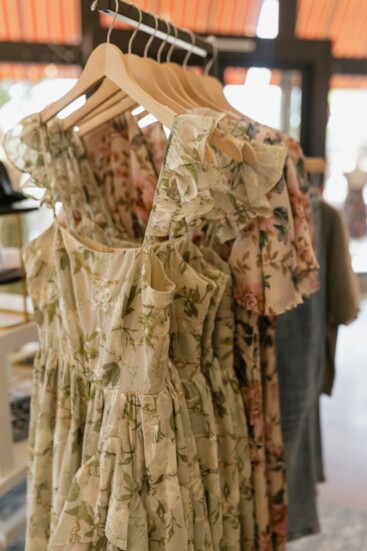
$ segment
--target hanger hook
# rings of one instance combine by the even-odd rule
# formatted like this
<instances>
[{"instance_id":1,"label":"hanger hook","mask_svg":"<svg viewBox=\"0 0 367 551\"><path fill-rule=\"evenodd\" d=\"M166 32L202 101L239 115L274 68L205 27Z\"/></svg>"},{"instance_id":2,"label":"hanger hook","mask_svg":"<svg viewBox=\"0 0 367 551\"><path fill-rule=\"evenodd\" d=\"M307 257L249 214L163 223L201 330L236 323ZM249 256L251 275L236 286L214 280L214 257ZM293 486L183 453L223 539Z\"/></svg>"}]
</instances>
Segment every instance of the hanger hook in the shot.
<instances>
[{"instance_id":1,"label":"hanger hook","mask_svg":"<svg viewBox=\"0 0 367 551\"><path fill-rule=\"evenodd\" d=\"M147 57L149 48L150 48L151 44L155 37L158 30L158 18L151 12L150 11L150 15L152 15L154 19L155 23L155 29L153 33L149 39L145 47L144 52L144 57Z\"/></svg>"},{"instance_id":2,"label":"hanger hook","mask_svg":"<svg viewBox=\"0 0 367 551\"><path fill-rule=\"evenodd\" d=\"M178 36L178 32L177 27L175 27L171 22L172 28L173 28L175 37L169 50L167 54L166 62L170 62L172 53L174 49L177 42Z\"/></svg>"},{"instance_id":3,"label":"hanger hook","mask_svg":"<svg viewBox=\"0 0 367 551\"><path fill-rule=\"evenodd\" d=\"M158 63L161 63L161 55L164 48L167 43L168 34L169 36L170 34L170 23L167 21L163 19L163 21L166 25L167 30L166 37L163 41L158 51L157 58Z\"/></svg>"},{"instance_id":4,"label":"hanger hook","mask_svg":"<svg viewBox=\"0 0 367 551\"><path fill-rule=\"evenodd\" d=\"M139 20L138 24L131 37L129 41L128 48L128 53L130 54L132 53L131 49L132 49L133 40L134 40L139 30L142 23L142 17L143 19L142 10L138 7L140 6L135 5L139 13Z\"/></svg>"},{"instance_id":5,"label":"hanger hook","mask_svg":"<svg viewBox=\"0 0 367 551\"><path fill-rule=\"evenodd\" d=\"M119 0L115 0L115 13L107 34L107 43L110 43L111 34L115 24L116 19L118 14L119 6Z\"/></svg>"},{"instance_id":6,"label":"hanger hook","mask_svg":"<svg viewBox=\"0 0 367 551\"><path fill-rule=\"evenodd\" d=\"M218 49L217 44L216 37L212 35L211 35L206 39L212 44L213 50L213 54L211 58L206 64L205 67L204 72L206 76L209 75L209 72L212 66L216 60L218 56Z\"/></svg>"},{"instance_id":7,"label":"hanger hook","mask_svg":"<svg viewBox=\"0 0 367 551\"><path fill-rule=\"evenodd\" d=\"M187 67L187 64L189 59L192 54L193 50L195 46L195 37L194 33L190 30L189 29L185 29L185 31L189 33L191 37L192 41L192 45L190 49L188 51L185 57L183 62L183 66L186 70Z\"/></svg>"}]
</instances>

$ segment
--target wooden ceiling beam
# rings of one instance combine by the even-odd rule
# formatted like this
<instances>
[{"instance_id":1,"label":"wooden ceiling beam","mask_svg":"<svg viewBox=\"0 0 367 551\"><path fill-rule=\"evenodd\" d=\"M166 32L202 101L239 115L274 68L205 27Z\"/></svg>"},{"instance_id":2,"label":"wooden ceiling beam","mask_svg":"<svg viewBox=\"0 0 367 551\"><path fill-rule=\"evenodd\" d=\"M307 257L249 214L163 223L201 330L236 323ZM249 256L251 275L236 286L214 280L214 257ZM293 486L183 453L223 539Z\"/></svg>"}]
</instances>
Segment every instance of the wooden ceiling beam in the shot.
<instances>
[{"instance_id":1,"label":"wooden ceiling beam","mask_svg":"<svg viewBox=\"0 0 367 551\"><path fill-rule=\"evenodd\" d=\"M297 14L297 0L280 0L279 3L279 38L294 38L295 34Z\"/></svg>"},{"instance_id":2,"label":"wooden ceiling beam","mask_svg":"<svg viewBox=\"0 0 367 551\"><path fill-rule=\"evenodd\" d=\"M74 46L39 43L15 42L0 42L0 63L48 64L51 63L61 65L67 64L72 65L82 65L82 52L80 46Z\"/></svg>"}]
</instances>

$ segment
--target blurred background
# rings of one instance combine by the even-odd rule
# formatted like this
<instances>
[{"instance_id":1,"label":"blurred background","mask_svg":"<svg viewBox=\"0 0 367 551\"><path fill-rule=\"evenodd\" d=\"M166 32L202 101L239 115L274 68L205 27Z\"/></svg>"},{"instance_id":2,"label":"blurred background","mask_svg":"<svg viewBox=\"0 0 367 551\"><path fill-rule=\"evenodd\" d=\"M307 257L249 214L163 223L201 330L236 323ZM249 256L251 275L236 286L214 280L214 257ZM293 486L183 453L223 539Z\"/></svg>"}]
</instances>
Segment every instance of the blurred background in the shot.
<instances>
[{"instance_id":1,"label":"blurred background","mask_svg":"<svg viewBox=\"0 0 367 551\"><path fill-rule=\"evenodd\" d=\"M135 4L183 28L205 36L214 35L217 39L218 54L211 72L222 81L227 99L240 111L260 122L284 131L301 143L305 156L325 158L325 170L316 176L316 184L327 201L343 211L348 230L353 269L357 275L362 295L367 290L367 235L366 231L367 169L367 2L363 0L139 0ZM1 145L4 134L20 120L60 97L75 83L87 58L96 45L104 41L111 19L90 10L90 0L0 0L0 160L6 161ZM319 487L322 533L289 545L289 551L367 550L367 353L365 343L367 332L367 307L363 297L361 314L351 326L341 328L337 348L337 378L333 396L322 398L322 411L326 482ZM24 463L11 484L0 482L0 548L21 549L24 511ZM23 215L22 242L30 241L52 222L53 213L44 208ZM0 266L9 250L16 250L19 242L18 226L11 216L1 216L0 221ZM132 30L128 25L117 21L111 39L125 52ZM29 383L21 363L15 378L19 394L29 392ZM6 164L13 187L18 189L26 177ZM142 33L133 43L141 54L147 39ZM189 63L199 74L204 69L193 55ZM66 115L86 100L81 98L61 115ZM19 293L19 285L6 287L1 292ZM149 52L154 57L159 41Z\"/></svg>"}]
</instances>

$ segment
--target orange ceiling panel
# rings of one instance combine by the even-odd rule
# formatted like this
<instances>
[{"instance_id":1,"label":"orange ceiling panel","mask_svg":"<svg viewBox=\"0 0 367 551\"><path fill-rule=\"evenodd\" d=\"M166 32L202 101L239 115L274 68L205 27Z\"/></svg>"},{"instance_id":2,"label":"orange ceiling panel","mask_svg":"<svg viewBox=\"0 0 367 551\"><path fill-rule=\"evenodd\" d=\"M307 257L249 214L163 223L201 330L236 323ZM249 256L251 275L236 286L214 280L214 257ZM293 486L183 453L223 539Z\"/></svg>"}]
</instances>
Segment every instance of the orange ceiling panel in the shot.
<instances>
[{"instance_id":1,"label":"orange ceiling panel","mask_svg":"<svg viewBox=\"0 0 367 551\"><path fill-rule=\"evenodd\" d=\"M367 89L367 76L338 75L334 75L330 81L330 88L335 89Z\"/></svg>"},{"instance_id":2,"label":"orange ceiling panel","mask_svg":"<svg viewBox=\"0 0 367 551\"><path fill-rule=\"evenodd\" d=\"M224 71L224 84L227 85L243 85L245 82L247 73L247 69L246 68L238 67L227 67Z\"/></svg>"},{"instance_id":3,"label":"orange ceiling panel","mask_svg":"<svg viewBox=\"0 0 367 551\"><path fill-rule=\"evenodd\" d=\"M367 40L366 36L367 16L367 4L366 0L298 0L298 10L296 32L298 37L304 39L330 39L333 43L333 54L337 57L347 57L358 58L367 57Z\"/></svg>"},{"instance_id":4,"label":"orange ceiling panel","mask_svg":"<svg viewBox=\"0 0 367 551\"><path fill-rule=\"evenodd\" d=\"M239 67L227 67L224 72L224 81L225 85L241 85L246 84L248 69ZM283 72L280 70L273 69L271 71L269 84L276 86L281 86L282 82ZM302 78L301 74L297 71L292 71L291 76L291 86L300 88L302 84Z\"/></svg>"},{"instance_id":5,"label":"orange ceiling panel","mask_svg":"<svg viewBox=\"0 0 367 551\"><path fill-rule=\"evenodd\" d=\"M80 74L80 67L69 65L56 66L52 65L25 64L5 63L0 63L0 81L8 79L17 81L22 80L28 80L36 82L48 78L78 78Z\"/></svg>"},{"instance_id":6,"label":"orange ceiling panel","mask_svg":"<svg viewBox=\"0 0 367 551\"><path fill-rule=\"evenodd\" d=\"M259 17L262 3L263 0L139 0L130 3L136 3L140 8L154 13L169 20L175 25L182 28L187 28L198 33L236 34L245 35L254 35ZM111 22L111 18L101 13L100 18L102 26L108 27ZM115 27L126 27L125 23L117 22Z\"/></svg>"},{"instance_id":7,"label":"orange ceiling panel","mask_svg":"<svg viewBox=\"0 0 367 551\"><path fill-rule=\"evenodd\" d=\"M75 44L80 43L81 39L80 4L80 0L0 0L0 41L16 41L57 43L66 44Z\"/></svg>"},{"instance_id":8,"label":"orange ceiling panel","mask_svg":"<svg viewBox=\"0 0 367 551\"><path fill-rule=\"evenodd\" d=\"M15 41L44 42L66 44L76 44L81 42L80 2L92 2L92 0L0 0L0 41ZM334 56L343 57L367 57L367 0L297 0L298 10L296 33L299 38L308 39L332 39ZM187 28L199 33L208 33L246 35L250 36L255 34L263 0L135 0L141 9L152 12L167 19L177 26ZM101 22L106 28L111 24L111 18L105 15L100 15ZM125 27L124 23L116 22L116 27Z\"/></svg>"}]
</instances>

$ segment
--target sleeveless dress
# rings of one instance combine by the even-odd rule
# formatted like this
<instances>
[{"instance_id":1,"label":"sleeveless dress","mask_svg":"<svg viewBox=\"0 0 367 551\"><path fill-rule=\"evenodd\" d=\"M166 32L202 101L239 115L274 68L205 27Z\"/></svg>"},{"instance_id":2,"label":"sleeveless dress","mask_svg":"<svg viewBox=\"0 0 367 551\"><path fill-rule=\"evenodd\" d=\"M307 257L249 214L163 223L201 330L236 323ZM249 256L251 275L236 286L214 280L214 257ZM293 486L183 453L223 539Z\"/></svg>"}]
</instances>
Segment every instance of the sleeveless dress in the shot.
<instances>
[{"instance_id":1,"label":"sleeveless dress","mask_svg":"<svg viewBox=\"0 0 367 551\"><path fill-rule=\"evenodd\" d=\"M218 152L207 145L210 134L223 116L213 113L191 113L175 118L143 247L124 244L106 208L103 193L93 187L92 176L82 148L76 142L65 159L47 133L33 131L39 122L32 118L20 134L13 133L5 144L12 158L46 189L46 202L52 206L60 199L68 163L82 173L84 196L73 181L66 182L70 189L60 200L67 205L71 198L76 207L67 210L68 231L57 224L27 247L25 255L30 287L40 331L41 349L35 368L35 386L32 415L28 537L28 549L143 549L239 549L239 536L244 550L253 550L254 525L246 433L234 422L236 400L229 404L229 396L238 396L238 385L233 384L233 368L225 367L225 343L214 345L221 325L230 314L219 314L229 280L215 261L205 263L198 249L199 265L189 252L196 248L180 237L208 222L220 229L221 241L230 239L259 214L268 215L271 211L265 193L274 183L272 164L260 174L245 163L234 170L230 163L224 168L218 161ZM258 153L270 161L269 148L258 145ZM153 239L172 237L168 243L152 246ZM51 170L57 160L58 173Z\"/></svg>"},{"instance_id":2,"label":"sleeveless dress","mask_svg":"<svg viewBox=\"0 0 367 551\"><path fill-rule=\"evenodd\" d=\"M30 444L32 461L29 470L27 551L35 549L130 549L194 549L191 539L193 520L189 457L181 398L175 387L174 370L169 359L170 319L174 288L154 250L149 226L144 246L134 248L112 248L63 228L56 222L49 230L26 247L25 256L28 280L40 336L40 351L34 369L34 386ZM54 206L59 199L63 181L58 174L51 176L49 168L59 153L47 149L48 144L32 142L40 133L32 135L31 143L24 144L24 135L15 133L7 139L8 152L20 165L32 155L32 177L46 189L48 205ZM218 538L214 548L219 548L221 536L220 495L207 488L208 502L216 503L216 514L211 527ZM169 234L158 220L165 217L167 203L158 195L151 228L159 228L159 233ZM170 140L171 147L177 150L183 137L180 126L188 127L187 122L177 117ZM212 117L202 121L206 135L200 134L202 150L216 122ZM63 203L68 204L68 195L64 189ZM214 431L209 437L216 443Z\"/></svg>"}]
</instances>

